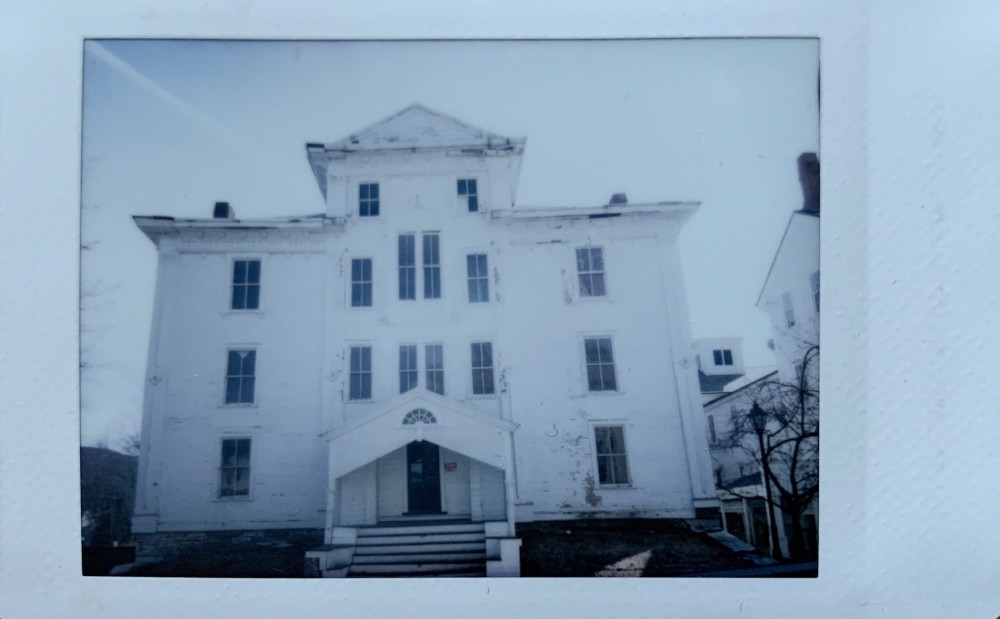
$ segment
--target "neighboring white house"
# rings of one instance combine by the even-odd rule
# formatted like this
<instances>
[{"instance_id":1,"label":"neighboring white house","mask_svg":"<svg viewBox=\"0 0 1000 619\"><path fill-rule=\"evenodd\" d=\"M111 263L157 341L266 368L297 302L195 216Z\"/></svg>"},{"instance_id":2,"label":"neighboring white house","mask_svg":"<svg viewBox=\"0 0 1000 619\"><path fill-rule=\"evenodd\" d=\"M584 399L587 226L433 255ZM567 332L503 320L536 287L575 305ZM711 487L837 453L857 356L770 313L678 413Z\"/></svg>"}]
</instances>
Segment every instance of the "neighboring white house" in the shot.
<instances>
[{"instance_id":1,"label":"neighboring white house","mask_svg":"<svg viewBox=\"0 0 1000 619\"><path fill-rule=\"evenodd\" d=\"M783 556L788 557L792 519L778 507L768 511L757 438L751 430L748 413L759 398L777 393L794 394L795 387L782 387L774 385L800 385L803 363L809 353L805 381L815 391L818 384L818 357L812 357L810 351L819 344L819 164L815 154L806 152L798 159L799 175L804 197L802 209L792 213L764 283L756 306L770 315L773 336L770 345L775 352L777 371L733 378L725 374L727 357L722 353L723 364L706 365L707 350L713 350L713 361L719 361L719 350L732 346L733 370L742 374L738 340L727 338L699 339L695 344L699 355L707 430L722 510L723 526L726 531L763 550L770 549L771 518L775 520L778 544ZM818 501L813 501L801 516L806 555L815 555L818 524ZM777 476L787 480L788 469L777 462L771 462ZM769 440L778 442L789 435L771 428ZM815 453L802 456L804 465L815 465Z\"/></svg>"},{"instance_id":2,"label":"neighboring white house","mask_svg":"<svg viewBox=\"0 0 1000 619\"><path fill-rule=\"evenodd\" d=\"M697 202L628 203L623 194L592 207L530 208L514 204L525 139L501 137L415 104L338 142L306 145L307 156L326 207L323 214L249 221L236 218L228 203L217 203L213 218L135 217L138 226L157 246L159 257L144 406L134 530L142 553L151 558L212 539L280 539L298 535L325 544L310 555L323 573L518 573L516 522L587 517L696 518L718 510L676 238ZM442 535L435 548L406 546L414 535Z\"/></svg>"}]
</instances>

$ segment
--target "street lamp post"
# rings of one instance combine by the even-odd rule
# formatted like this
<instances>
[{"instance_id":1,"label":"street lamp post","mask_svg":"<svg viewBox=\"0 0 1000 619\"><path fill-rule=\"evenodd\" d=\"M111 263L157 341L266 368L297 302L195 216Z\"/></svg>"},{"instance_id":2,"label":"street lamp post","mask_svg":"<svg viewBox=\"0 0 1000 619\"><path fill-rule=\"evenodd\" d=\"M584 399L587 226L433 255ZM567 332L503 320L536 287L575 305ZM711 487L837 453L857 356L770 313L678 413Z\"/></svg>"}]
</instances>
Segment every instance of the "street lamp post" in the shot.
<instances>
[{"instance_id":1,"label":"street lamp post","mask_svg":"<svg viewBox=\"0 0 1000 619\"><path fill-rule=\"evenodd\" d=\"M772 556L778 560L783 559L778 539L770 483L770 469L768 460L765 450L764 436L767 422L767 414L755 400L748 417L758 438L763 472L763 477L770 529Z\"/></svg>"}]
</instances>

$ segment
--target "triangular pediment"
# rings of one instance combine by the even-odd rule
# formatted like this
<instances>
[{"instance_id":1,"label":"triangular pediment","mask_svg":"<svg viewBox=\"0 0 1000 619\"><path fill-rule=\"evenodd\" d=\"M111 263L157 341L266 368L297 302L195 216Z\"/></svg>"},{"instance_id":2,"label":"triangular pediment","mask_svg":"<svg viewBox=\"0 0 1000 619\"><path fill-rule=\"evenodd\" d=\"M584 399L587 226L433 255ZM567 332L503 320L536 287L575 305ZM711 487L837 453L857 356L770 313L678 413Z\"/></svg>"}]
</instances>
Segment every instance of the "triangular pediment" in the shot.
<instances>
[{"instance_id":1,"label":"triangular pediment","mask_svg":"<svg viewBox=\"0 0 1000 619\"><path fill-rule=\"evenodd\" d=\"M332 150L373 150L452 147L499 147L519 142L468 124L419 104L415 104L331 144L327 144L326 148Z\"/></svg>"}]
</instances>

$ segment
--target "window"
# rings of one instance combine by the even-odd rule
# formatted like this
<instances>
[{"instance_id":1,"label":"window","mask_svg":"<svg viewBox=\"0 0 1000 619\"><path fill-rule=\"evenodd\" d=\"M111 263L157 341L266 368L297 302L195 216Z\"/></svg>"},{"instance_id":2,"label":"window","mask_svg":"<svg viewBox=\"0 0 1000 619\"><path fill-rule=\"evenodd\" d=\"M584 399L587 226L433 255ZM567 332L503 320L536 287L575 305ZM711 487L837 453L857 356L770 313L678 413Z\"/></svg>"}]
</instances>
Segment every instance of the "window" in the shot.
<instances>
[{"instance_id":1,"label":"window","mask_svg":"<svg viewBox=\"0 0 1000 619\"><path fill-rule=\"evenodd\" d=\"M819 270L810 275L810 280L814 303L815 310L817 314L820 312L820 275Z\"/></svg>"},{"instance_id":2,"label":"window","mask_svg":"<svg viewBox=\"0 0 1000 619\"><path fill-rule=\"evenodd\" d=\"M489 287L487 254L469 254L467 257L467 270L469 303L484 303L489 301Z\"/></svg>"},{"instance_id":3,"label":"window","mask_svg":"<svg viewBox=\"0 0 1000 619\"><path fill-rule=\"evenodd\" d=\"M249 496L250 454L251 440L247 438L238 438L236 439L223 439L221 451L219 497L228 497Z\"/></svg>"},{"instance_id":4,"label":"window","mask_svg":"<svg viewBox=\"0 0 1000 619\"><path fill-rule=\"evenodd\" d=\"M256 350L229 350L227 357L225 404L250 404L254 403L255 379L255 366Z\"/></svg>"},{"instance_id":5,"label":"window","mask_svg":"<svg viewBox=\"0 0 1000 619\"><path fill-rule=\"evenodd\" d=\"M589 391L615 391L617 388L611 338L603 337L599 338L587 338L584 340L588 386Z\"/></svg>"},{"instance_id":6,"label":"window","mask_svg":"<svg viewBox=\"0 0 1000 619\"><path fill-rule=\"evenodd\" d=\"M416 271L415 248L415 235L411 234L407 234L398 236L398 257L399 279L399 300L414 300L416 297Z\"/></svg>"},{"instance_id":7,"label":"window","mask_svg":"<svg viewBox=\"0 0 1000 619\"><path fill-rule=\"evenodd\" d=\"M379 215L379 183L361 183L359 186L359 215L362 217L373 217Z\"/></svg>"},{"instance_id":8,"label":"window","mask_svg":"<svg viewBox=\"0 0 1000 619\"><path fill-rule=\"evenodd\" d=\"M595 428L595 441L597 457L599 484L604 485L629 485L629 474L627 461L623 426L602 426Z\"/></svg>"},{"instance_id":9,"label":"window","mask_svg":"<svg viewBox=\"0 0 1000 619\"><path fill-rule=\"evenodd\" d=\"M372 307L372 302L373 285L372 276L372 259L362 258L364 259L352 259L351 264L351 307Z\"/></svg>"},{"instance_id":10,"label":"window","mask_svg":"<svg viewBox=\"0 0 1000 619\"><path fill-rule=\"evenodd\" d=\"M469 212L479 212L478 200L477 183L476 179L459 179L457 182L457 190L458 196L466 198L467 206Z\"/></svg>"},{"instance_id":11,"label":"window","mask_svg":"<svg viewBox=\"0 0 1000 619\"><path fill-rule=\"evenodd\" d=\"M400 383L399 392L404 393L416 387L418 382L417 353L417 347L414 345L404 345L399 347L399 381Z\"/></svg>"},{"instance_id":12,"label":"window","mask_svg":"<svg viewBox=\"0 0 1000 619\"><path fill-rule=\"evenodd\" d=\"M795 326L796 322L795 321L794 311L791 298L790 293L786 292L782 294L782 300L785 322L787 328L791 328Z\"/></svg>"},{"instance_id":13,"label":"window","mask_svg":"<svg viewBox=\"0 0 1000 619\"><path fill-rule=\"evenodd\" d=\"M488 342L471 343L471 355L472 359L471 364L472 372L473 394L480 395L495 394L493 361L492 348L492 344Z\"/></svg>"},{"instance_id":14,"label":"window","mask_svg":"<svg viewBox=\"0 0 1000 619\"><path fill-rule=\"evenodd\" d=\"M603 254L602 249L598 247L589 247L576 249L579 284L581 297L606 296Z\"/></svg>"},{"instance_id":15,"label":"window","mask_svg":"<svg viewBox=\"0 0 1000 619\"><path fill-rule=\"evenodd\" d=\"M422 238L423 244L423 265L424 287L424 298L441 298L441 278L440 255L439 246L440 242L438 233L424 233Z\"/></svg>"},{"instance_id":16,"label":"window","mask_svg":"<svg viewBox=\"0 0 1000 619\"><path fill-rule=\"evenodd\" d=\"M714 445L717 441L717 437L714 417L710 414L707 418L709 435L709 442Z\"/></svg>"},{"instance_id":17,"label":"window","mask_svg":"<svg viewBox=\"0 0 1000 619\"><path fill-rule=\"evenodd\" d=\"M733 363L732 351L729 349L720 349L716 350L713 350L713 358L715 365L719 366L724 365L731 366Z\"/></svg>"},{"instance_id":18,"label":"window","mask_svg":"<svg viewBox=\"0 0 1000 619\"><path fill-rule=\"evenodd\" d=\"M349 400L366 400L372 398L372 380L371 347L367 346L350 347L350 375Z\"/></svg>"},{"instance_id":19,"label":"window","mask_svg":"<svg viewBox=\"0 0 1000 619\"><path fill-rule=\"evenodd\" d=\"M425 353L426 389L444 396L444 378L443 355L443 345L426 345Z\"/></svg>"},{"instance_id":20,"label":"window","mask_svg":"<svg viewBox=\"0 0 1000 619\"><path fill-rule=\"evenodd\" d=\"M236 260L233 264L233 272L231 309L238 310L257 310L259 305L260 281L260 274L261 260Z\"/></svg>"}]
</instances>

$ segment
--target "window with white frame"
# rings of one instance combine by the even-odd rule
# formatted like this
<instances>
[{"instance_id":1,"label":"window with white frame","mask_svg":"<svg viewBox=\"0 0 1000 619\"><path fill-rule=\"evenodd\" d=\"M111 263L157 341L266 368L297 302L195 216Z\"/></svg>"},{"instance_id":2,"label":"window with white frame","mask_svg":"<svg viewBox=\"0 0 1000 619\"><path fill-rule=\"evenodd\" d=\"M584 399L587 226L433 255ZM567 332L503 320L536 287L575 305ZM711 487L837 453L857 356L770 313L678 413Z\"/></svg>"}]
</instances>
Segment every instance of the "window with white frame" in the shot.
<instances>
[{"instance_id":1,"label":"window with white frame","mask_svg":"<svg viewBox=\"0 0 1000 619\"><path fill-rule=\"evenodd\" d=\"M440 233L432 232L422 234L424 293L424 298L441 298L441 292Z\"/></svg>"},{"instance_id":2,"label":"window with white frame","mask_svg":"<svg viewBox=\"0 0 1000 619\"><path fill-rule=\"evenodd\" d=\"M249 496L250 486L249 482L250 476L250 457L251 439L247 438L222 439L221 449L219 497L234 497Z\"/></svg>"},{"instance_id":3,"label":"window with white frame","mask_svg":"<svg viewBox=\"0 0 1000 619\"><path fill-rule=\"evenodd\" d=\"M356 258L351 260L351 307L371 307L373 302L373 297L372 260L368 258Z\"/></svg>"},{"instance_id":4,"label":"window with white frame","mask_svg":"<svg viewBox=\"0 0 1000 619\"><path fill-rule=\"evenodd\" d=\"M733 357L731 349L717 349L713 351L713 358L715 366L729 366L733 365Z\"/></svg>"},{"instance_id":5,"label":"window with white frame","mask_svg":"<svg viewBox=\"0 0 1000 619\"><path fill-rule=\"evenodd\" d=\"M794 310L790 293L784 292L782 295L782 302L784 315L785 327L790 328L794 327L796 323L795 319Z\"/></svg>"},{"instance_id":6,"label":"window with white frame","mask_svg":"<svg viewBox=\"0 0 1000 619\"><path fill-rule=\"evenodd\" d=\"M473 394L480 395L495 394L494 377L494 367L492 345L490 342L476 342L471 344L471 363Z\"/></svg>"},{"instance_id":7,"label":"window with white frame","mask_svg":"<svg viewBox=\"0 0 1000 619\"><path fill-rule=\"evenodd\" d=\"M350 349L349 400L367 400L372 398L372 350L370 346L352 346Z\"/></svg>"},{"instance_id":8,"label":"window with white frame","mask_svg":"<svg viewBox=\"0 0 1000 619\"><path fill-rule=\"evenodd\" d=\"M261 260L234 260L233 265L231 304L231 310L257 310L259 305Z\"/></svg>"},{"instance_id":9,"label":"window with white frame","mask_svg":"<svg viewBox=\"0 0 1000 619\"><path fill-rule=\"evenodd\" d=\"M469 303L485 303L489 301L489 283L487 254L483 253L467 255L467 275Z\"/></svg>"},{"instance_id":10,"label":"window with white frame","mask_svg":"<svg viewBox=\"0 0 1000 619\"><path fill-rule=\"evenodd\" d=\"M610 337L591 337L584 340L586 371L589 391L617 391L617 386L612 341Z\"/></svg>"},{"instance_id":11,"label":"window with white frame","mask_svg":"<svg viewBox=\"0 0 1000 619\"><path fill-rule=\"evenodd\" d=\"M254 404L255 390L255 377L256 351L252 349L227 350L225 404Z\"/></svg>"},{"instance_id":12,"label":"window with white frame","mask_svg":"<svg viewBox=\"0 0 1000 619\"><path fill-rule=\"evenodd\" d=\"M580 293L580 297L597 297L606 295L604 258L602 247L584 247L576 250L578 276Z\"/></svg>"},{"instance_id":13,"label":"window with white frame","mask_svg":"<svg viewBox=\"0 0 1000 619\"><path fill-rule=\"evenodd\" d=\"M628 485L630 480L623 426L598 426L594 428L599 485Z\"/></svg>"},{"instance_id":14,"label":"window with white frame","mask_svg":"<svg viewBox=\"0 0 1000 619\"><path fill-rule=\"evenodd\" d=\"M404 393L416 387L418 383L417 350L417 345L403 345L399 347L399 373L400 393Z\"/></svg>"},{"instance_id":15,"label":"window with white frame","mask_svg":"<svg viewBox=\"0 0 1000 619\"><path fill-rule=\"evenodd\" d=\"M811 288L814 302L814 307L817 314L820 312L820 274L818 270L817 272L812 273L810 277Z\"/></svg>"},{"instance_id":16,"label":"window with white frame","mask_svg":"<svg viewBox=\"0 0 1000 619\"><path fill-rule=\"evenodd\" d=\"M359 184L359 216L364 217L371 217L378 216L380 211L379 184L374 182L369 182Z\"/></svg>"},{"instance_id":17,"label":"window with white frame","mask_svg":"<svg viewBox=\"0 0 1000 619\"><path fill-rule=\"evenodd\" d=\"M426 389L437 394L444 395L444 376L443 353L443 346L438 344L425 345L425 365Z\"/></svg>"},{"instance_id":18,"label":"window with white frame","mask_svg":"<svg viewBox=\"0 0 1000 619\"><path fill-rule=\"evenodd\" d=\"M479 212L477 184L477 179L472 178L470 179L459 179L457 182L457 195L465 199L467 206L468 212Z\"/></svg>"},{"instance_id":19,"label":"window with white frame","mask_svg":"<svg viewBox=\"0 0 1000 619\"><path fill-rule=\"evenodd\" d=\"M399 300L412 300L416 299L416 268L415 245L415 234L403 234L398 237L398 261L399 295Z\"/></svg>"}]
</instances>

